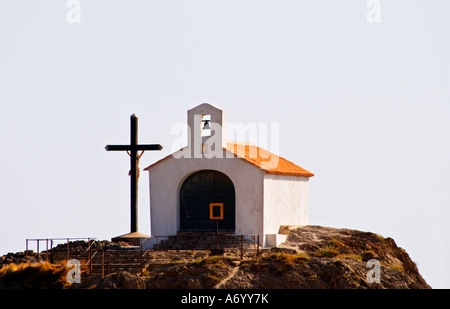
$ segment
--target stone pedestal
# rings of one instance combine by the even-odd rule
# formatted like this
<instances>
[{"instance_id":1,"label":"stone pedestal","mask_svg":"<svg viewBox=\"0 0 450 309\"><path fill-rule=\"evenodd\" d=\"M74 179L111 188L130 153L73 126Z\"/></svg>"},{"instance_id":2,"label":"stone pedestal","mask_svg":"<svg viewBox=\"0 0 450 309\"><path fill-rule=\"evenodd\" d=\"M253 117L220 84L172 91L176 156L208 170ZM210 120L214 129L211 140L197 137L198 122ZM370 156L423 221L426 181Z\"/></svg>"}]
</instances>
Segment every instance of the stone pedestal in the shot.
<instances>
[{"instance_id":1,"label":"stone pedestal","mask_svg":"<svg viewBox=\"0 0 450 309\"><path fill-rule=\"evenodd\" d=\"M112 238L112 242L117 242L121 241L129 243L135 246L139 246L144 240L152 238L150 236L143 234L139 232L132 232L134 233L130 233L119 236Z\"/></svg>"}]
</instances>

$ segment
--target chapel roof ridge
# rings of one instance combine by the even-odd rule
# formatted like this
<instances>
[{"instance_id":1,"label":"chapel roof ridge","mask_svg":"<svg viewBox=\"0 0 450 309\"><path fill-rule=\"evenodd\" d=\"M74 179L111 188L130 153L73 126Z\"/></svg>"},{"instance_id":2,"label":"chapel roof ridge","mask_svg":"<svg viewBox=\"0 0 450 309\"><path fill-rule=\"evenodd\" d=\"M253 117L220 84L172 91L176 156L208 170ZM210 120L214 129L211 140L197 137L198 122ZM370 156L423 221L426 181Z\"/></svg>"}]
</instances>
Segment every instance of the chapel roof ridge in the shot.
<instances>
[{"instance_id":1,"label":"chapel roof ridge","mask_svg":"<svg viewBox=\"0 0 450 309\"><path fill-rule=\"evenodd\" d=\"M196 106L195 106L188 110L189 111L199 108L203 106L209 106L214 108L218 110L222 110L222 109L208 102L205 102L200 104Z\"/></svg>"},{"instance_id":2,"label":"chapel roof ridge","mask_svg":"<svg viewBox=\"0 0 450 309\"><path fill-rule=\"evenodd\" d=\"M223 148L249 163L261 169L270 174L288 175L293 176L314 177L313 173L303 168L284 158L262 148L251 143L228 140L226 144ZM148 172L150 168L173 156L173 153L144 168ZM276 166L271 166L270 162L273 159L277 160ZM186 146L175 152L183 151L188 146ZM243 152L242 146L245 147Z\"/></svg>"}]
</instances>

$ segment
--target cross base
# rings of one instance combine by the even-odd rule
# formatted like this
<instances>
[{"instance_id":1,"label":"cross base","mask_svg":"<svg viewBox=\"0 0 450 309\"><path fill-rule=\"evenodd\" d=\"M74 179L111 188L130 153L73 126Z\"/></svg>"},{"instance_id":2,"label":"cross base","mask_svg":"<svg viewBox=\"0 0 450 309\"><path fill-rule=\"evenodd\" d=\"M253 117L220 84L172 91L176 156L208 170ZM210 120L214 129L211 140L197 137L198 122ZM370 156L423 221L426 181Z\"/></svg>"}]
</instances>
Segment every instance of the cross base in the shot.
<instances>
[{"instance_id":1,"label":"cross base","mask_svg":"<svg viewBox=\"0 0 450 309\"><path fill-rule=\"evenodd\" d=\"M130 233L115 237L110 240L113 242L120 242L120 241L129 243L135 246L140 246L146 239L150 239L151 237L147 235L143 234L139 232L134 232Z\"/></svg>"}]
</instances>

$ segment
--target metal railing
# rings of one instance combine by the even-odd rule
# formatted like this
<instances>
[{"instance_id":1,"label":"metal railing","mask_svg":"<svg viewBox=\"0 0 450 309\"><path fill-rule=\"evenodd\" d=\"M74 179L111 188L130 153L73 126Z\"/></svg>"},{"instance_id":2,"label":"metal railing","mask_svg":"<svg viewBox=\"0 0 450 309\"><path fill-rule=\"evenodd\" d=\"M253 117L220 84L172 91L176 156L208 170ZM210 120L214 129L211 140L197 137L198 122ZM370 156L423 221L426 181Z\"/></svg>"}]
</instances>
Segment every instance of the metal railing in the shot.
<instances>
[{"instance_id":1,"label":"metal railing","mask_svg":"<svg viewBox=\"0 0 450 309\"><path fill-rule=\"evenodd\" d=\"M96 238L37 238L35 239L26 239L26 251L25 249L26 257L27 261L28 259L29 246L30 242L36 242L36 252L38 256L38 260L39 262L41 253L40 248L40 242L45 242L46 244L46 248L45 253L46 257L46 261L49 261L49 255L52 256L54 242L59 241L66 241L66 253L67 251L66 259L69 260L70 258L70 241L79 240L87 240L90 245L87 250L91 250L92 242L90 242L96 240ZM49 249L49 243L50 245L50 252Z\"/></svg>"},{"instance_id":2,"label":"metal railing","mask_svg":"<svg viewBox=\"0 0 450 309\"><path fill-rule=\"evenodd\" d=\"M217 234L208 234L215 237L214 244L209 246L206 250L210 250L214 251L216 255L219 255L219 251L220 239L230 237L234 238L239 236L239 240L233 243L228 244L230 245L238 245L240 252L240 257L242 260L245 251L249 251L247 247L244 251L244 244L248 245L250 240L251 245L253 245L255 253L255 257L260 255L260 246L262 246L262 242L260 236L266 236L263 234L238 234L222 233ZM160 250L161 241L167 240L170 237L172 237L176 235L171 235L169 236L152 236L143 240L141 244L142 246L147 242L151 242L155 239L154 251L166 251L167 249ZM190 248L177 249L180 250L196 250L191 248ZM205 237L202 235L196 235L192 237ZM235 246L230 247L235 248Z\"/></svg>"},{"instance_id":3,"label":"metal railing","mask_svg":"<svg viewBox=\"0 0 450 309\"><path fill-rule=\"evenodd\" d=\"M45 260L52 263L63 260L63 255L67 261L73 258L79 259L81 264L88 268L90 276L94 274L94 267L97 275L101 275L102 278L118 269L133 269L142 276L146 268L150 265L155 265L175 260L183 260L188 261L197 259L208 256L211 254L218 255L232 254L242 259L247 258L255 258L259 257L261 252L260 245L261 235L255 234L227 234L223 233L216 236L215 243L211 243L208 249L185 248L181 249L166 249L162 248L161 241L169 238L169 236L154 236L145 239L137 246L117 248L106 246L98 248L93 248L96 238L52 238L26 239L26 255L28 261L28 255L30 243L36 242L38 261L40 261L40 255L45 254ZM71 241L81 241L87 241L86 247L81 249L71 248ZM54 248L53 246L56 241L66 241L66 247L61 249ZM228 243L224 245L219 249L220 240L231 235L232 243L228 238ZM144 245L149 241L155 242L151 249L143 249ZM39 243L45 242L46 251L41 253ZM57 255L60 258L53 258ZM65 255L60 253L65 251Z\"/></svg>"}]
</instances>

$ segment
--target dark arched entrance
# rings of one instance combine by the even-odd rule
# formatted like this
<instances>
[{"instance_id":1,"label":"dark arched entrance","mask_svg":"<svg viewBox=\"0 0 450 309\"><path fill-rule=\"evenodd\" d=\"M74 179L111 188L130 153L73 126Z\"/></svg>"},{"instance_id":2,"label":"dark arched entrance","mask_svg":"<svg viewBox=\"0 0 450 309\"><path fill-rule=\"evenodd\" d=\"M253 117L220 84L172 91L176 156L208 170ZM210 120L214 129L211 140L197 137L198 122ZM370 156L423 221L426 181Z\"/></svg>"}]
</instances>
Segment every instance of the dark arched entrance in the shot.
<instances>
[{"instance_id":1,"label":"dark arched entrance","mask_svg":"<svg viewBox=\"0 0 450 309\"><path fill-rule=\"evenodd\" d=\"M228 176L220 172L212 170L201 170L190 175L184 182L181 187L180 194L180 231L203 231L216 230L216 221L210 219L210 203L223 203L223 220L218 220L218 228L222 231L235 231L235 191L233 183Z\"/></svg>"}]
</instances>

